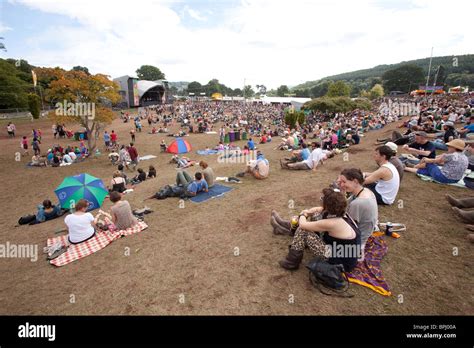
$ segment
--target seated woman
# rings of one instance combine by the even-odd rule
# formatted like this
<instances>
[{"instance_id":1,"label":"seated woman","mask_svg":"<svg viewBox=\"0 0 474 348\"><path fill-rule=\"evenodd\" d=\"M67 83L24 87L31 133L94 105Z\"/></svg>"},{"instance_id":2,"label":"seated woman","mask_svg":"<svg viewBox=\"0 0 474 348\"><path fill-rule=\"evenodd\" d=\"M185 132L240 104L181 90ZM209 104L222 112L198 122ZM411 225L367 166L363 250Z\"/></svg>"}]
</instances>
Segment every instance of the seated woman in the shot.
<instances>
[{"instance_id":1,"label":"seated woman","mask_svg":"<svg viewBox=\"0 0 474 348\"><path fill-rule=\"evenodd\" d=\"M115 171L113 175L113 179L111 181L112 188L108 191L110 192L114 192L113 191L117 192L122 193L126 190L126 182L125 178L123 178L121 173L118 169L117 171Z\"/></svg>"},{"instance_id":2,"label":"seated woman","mask_svg":"<svg viewBox=\"0 0 474 348\"><path fill-rule=\"evenodd\" d=\"M448 184L455 183L462 179L469 164L469 160L463 152L465 145L464 141L460 139L454 139L446 144L448 148L447 153L436 156L436 158L432 159L425 157L423 157L419 164L413 168L405 167L405 171L407 171L431 177L438 182L444 184ZM443 166L440 168L437 166L439 165Z\"/></svg>"},{"instance_id":3,"label":"seated woman","mask_svg":"<svg viewBox=\"0 0 474 348\"><path fill-rule=\"evenodd\" d=\"M52 205L52 202L49 200L44 200L42 204L38 205L38 210L36 216L36 223L39 223L54 219L62 215L63 215L63 211L61 209L59 205Z\"/></svg>"},{"instance_id":4,"label":"seated woman","mask_svg":"<svg viewBox=\"0 0 474 348\"><path fill-rule=\"evenodd\" d=\"M304 250L307 246L312 253L326 258L330 264L342 264L346 272L350 271L357 265L357 261L361 256L361 235L359 229L353 220L346 213L347 202L345 196L338 190L327 188L322 191L322 207L302 211L299 220L299 226L296 231L289 249L289 252L285 260L280 261L280 266L288 270L294 270L298 268L302 260ZM307 218L310 214L319 213L323 213L323 219L316 221L308 221ZM320 232L326 232L322 236Z\"/></svg>"},{"instance_id":5,"label":"seated woman","mask_svg":"<svg viewBox=\"0 0 474 348\"><path fill-rule=\"evenodd\" d=\"M115 191L110 193L110 198L111 202L115 204L111 208L111 212L112 220L118 230L124 230L134 226L138 223L137 219L133 215L129 202L125 200L122 200L122 196L121 193Z\"/></svg>"},{"instance_id":6,"label":"seated woman","mask_svg":"<svg viewBox=\"0 0 474 348\"><path fill-rule=\"evenodd\" d=\"M138 184L146 180L146 176L147 176L143 169L139 168L137 170L138 174L132 179L131 183L134 185Z\"/></svg>"},{"instance_id":7,"label":"seated woman","mask_svg":"<svg viewBox=\"0 0 474 348\"><path fill-rule=\"evenodd\" d=\"M80 199L76 204L74 213L69 215L65 217L65 223L68 229L68 240L70 244L78 244L88 240L94 236L95 236L96 231L93 214L86 212L89 206L88 201L84 199Z\"/></svg>"}]
</instances>

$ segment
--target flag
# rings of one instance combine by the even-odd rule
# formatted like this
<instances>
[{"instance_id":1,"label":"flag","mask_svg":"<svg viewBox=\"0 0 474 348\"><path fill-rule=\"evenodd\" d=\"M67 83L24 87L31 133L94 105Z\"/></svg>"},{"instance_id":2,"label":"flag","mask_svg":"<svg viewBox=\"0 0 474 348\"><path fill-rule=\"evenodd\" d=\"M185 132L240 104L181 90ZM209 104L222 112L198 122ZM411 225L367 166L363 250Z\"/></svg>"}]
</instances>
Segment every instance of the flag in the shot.
<instances>
[{"instance_id":1,"label":"flag","mask_svg":"<svg viewBox=\"0 0 474 348\"><path fill-rule=\"evenodd\" d=\"M32 71L32 75L34 87L36 87L37 83L37 78L36 74L32 69L31 73Z\"/></svg>"}]
</instances>

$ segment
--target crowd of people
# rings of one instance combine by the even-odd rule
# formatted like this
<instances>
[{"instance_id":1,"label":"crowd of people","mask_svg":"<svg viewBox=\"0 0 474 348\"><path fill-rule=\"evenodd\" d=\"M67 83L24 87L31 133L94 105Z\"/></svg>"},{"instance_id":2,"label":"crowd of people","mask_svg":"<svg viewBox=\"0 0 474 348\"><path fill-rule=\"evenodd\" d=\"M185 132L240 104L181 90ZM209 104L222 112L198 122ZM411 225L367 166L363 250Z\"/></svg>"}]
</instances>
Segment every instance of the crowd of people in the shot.
<instances>
[{"instance_id":1,"label":"crowd of people","mask_svg":"<svg viewBox=\"0 0 474 348\"><path fill-rule=\"evenodd\" d=\"M441 96L413 99L419 111L405 122L395 113L377 110L383 99L375 102L372 111L357 110L333 115L317 112L307 112L305 124L290 128L284 123L285 107L281 105L272 105L240 103L198 102L189 101L143 108L135 117L123 112L122 117L125 123L133 120L135 128L130 131L131 144L120 146L115 130L103 132L104 145L113 163L118 166L110 183L110 200L114 203L112 211L115 220L121 228L133 223L130 205L121 199L124 190L156 176L156 169L151 165L147 173L138 167L139 155L134 143L137 133L142 132L142 120L146 120L153 134L177 124L182 128L177 134L215 132L219 137L219 144L213 149L219 152L231 150L240 154L255 151L257 159L247 162L245 170L235 175L239 177L251 176L259 180L268 178L271 165L257 145L269 143L276 137L281 137L274 149L288 153L279 161L282 170L316 170L329 159L360 143L366 132L380 129L393 122L401 122L400 127L407 130L394 131L391 137L378 140L372 156L379 169L367 173L356 167L343 169L334 183L321 191L321 205L303 210L296 221L285 220L276 211L272 211L270 223L275 234L292 237L288 255L279 264L290 271L298 268L306 248L313 253L323 257L331 264L342 264L347 272L352 270L363 255L365 244L379 223L378 206L392 206L396 201L405 172L431 177L440 184L452 184L464 179L467 187L472 188L472 180L465 177L466 170L474 167L473 141L474 131L473 99L467 94L460 97ZM149 198L162 198L166 196L189 198L208 191L215 183L215 171L204 161L199 162L200 169L191 175L187 170L198 163L185 156L176 156L170 160L178 166L175 183L167 186ZM53 146L47 153L47 163L56 166L86 157L88 152L82 141L78 147ZM77 243L93 236L93 218L85 213L85 203L77 207L69 222L73 231L76 222L88 227L81 236L71 236L70 243ZM463 209L472 207L472 200L448 197L455 213L464 220L473 223L472 213ZM348 245L360 247L362 254L339 257L328 254L328 245ZM225 138L231 132L245 132L249 137L242 152ZM38 218L43 221L60 212L46 200ZM32 146L36 156L40 155L41 133L34 130ZM7 128L9 136L15 137L15 127L10 123ZM124 172L125 168L138 173L130 180ZM28 139L23 137L22 148L28 154ZM167 145L163 139L159 147L166 152Z\"/></svg>"}]
</instances>

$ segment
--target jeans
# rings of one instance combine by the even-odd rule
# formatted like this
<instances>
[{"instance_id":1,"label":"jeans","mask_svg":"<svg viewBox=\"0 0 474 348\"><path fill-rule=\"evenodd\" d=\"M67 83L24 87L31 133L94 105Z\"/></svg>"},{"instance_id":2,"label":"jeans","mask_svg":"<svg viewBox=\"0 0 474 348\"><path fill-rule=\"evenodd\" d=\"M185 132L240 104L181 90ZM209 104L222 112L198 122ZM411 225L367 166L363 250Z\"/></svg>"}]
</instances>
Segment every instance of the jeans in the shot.
<instances>
[{"instance_id":1,"label":"jeans","mask_svg":"<svg viewBox=\"0 0 474 348\"><path fill-rule=\"evenodd\" d=\"M192 178L186 171L181 171L183 172L178 172L176 178L176 184L179 186L183 186L185 187L194 180Z\"/></svg>"},{"instance_id":2,"label":"jeans","mask_svg":"<svg viewBox=\"0 0 474 348\"><path fill-rule=\"evenodd\" d=\"M446 178L442 173L438 166L437 165L432 163L428 163L425 168L417 170L417 174L419 174L432 177L434 180L440 183L445 184L450 184L458 182L460 180L455 180Z\"/></svg>"},{"instance_id":3,"label":"jeans","mask_svg":"<svg viewBox=\"0 0 474 348\"><path fill-rule=\"evenodd\" d=\"M440 139L436 139L433 141L432 142L437 150L440 150L447 151L448 149L447 145Z\"/></svg>"},{"instance_id":4,"label":"jeans","mask_svg":"<svg viewBox=\"0 0 474 348\"><path fill-rule=\"evenodd\" d=\"M399 158L401 162L405 165L408 163L415 165L419 164L420 160L418 159L414 160L416 159L409 159L409 158L402 155Z\"/></svg>"}]
</instances>

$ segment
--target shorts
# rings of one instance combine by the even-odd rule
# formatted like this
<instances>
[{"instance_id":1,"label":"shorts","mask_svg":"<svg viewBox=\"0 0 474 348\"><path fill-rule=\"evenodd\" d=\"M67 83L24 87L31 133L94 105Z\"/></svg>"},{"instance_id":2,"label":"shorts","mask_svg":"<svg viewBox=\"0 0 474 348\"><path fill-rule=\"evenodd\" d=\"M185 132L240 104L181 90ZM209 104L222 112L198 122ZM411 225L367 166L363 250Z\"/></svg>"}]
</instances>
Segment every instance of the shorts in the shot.
<instances>
[{"instance_id":1,"label":"shorts","mask_svg":"<svg viewBox=\"0 0 474 348\"><path fill-rule=\"evenodd\" d=\"M28 146L29 145L25 144L21 147L25 150L28 150Z\"/></svg>"},{"instance_id":2,"label":"shorts","mask_svg":"<svg viewBox=\"0 0 474 348\"><path fill-rule=\"evenodd\" d=\"M106 147L109 147L110 145L110 141L106 141L105 144Z\"/></svg>"}]
</instances>

